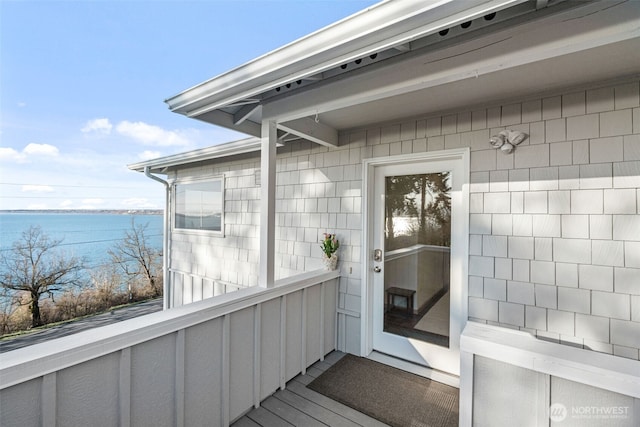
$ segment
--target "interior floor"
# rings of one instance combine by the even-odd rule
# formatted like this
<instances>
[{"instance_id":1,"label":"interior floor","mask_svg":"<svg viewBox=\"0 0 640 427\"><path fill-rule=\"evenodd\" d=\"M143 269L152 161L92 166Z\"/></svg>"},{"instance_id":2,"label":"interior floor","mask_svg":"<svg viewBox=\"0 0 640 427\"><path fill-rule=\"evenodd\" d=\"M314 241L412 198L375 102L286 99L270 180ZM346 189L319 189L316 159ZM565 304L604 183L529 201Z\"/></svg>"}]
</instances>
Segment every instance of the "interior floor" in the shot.
<instances>
[{"instance_id":1,"label":"interior floor","mask_svg":"<svg viewBox=\"0 0 640 427\"><path fill-rule=\"evenodd\" d=\"M435 296L416 313L411 313L402 307L389 307L385 305L384 327L384 331L390 333L411 338L415 338L441 346L445 347L449 347L449 304L450 294L447 288Z\"/></svg>"}]
</instances>

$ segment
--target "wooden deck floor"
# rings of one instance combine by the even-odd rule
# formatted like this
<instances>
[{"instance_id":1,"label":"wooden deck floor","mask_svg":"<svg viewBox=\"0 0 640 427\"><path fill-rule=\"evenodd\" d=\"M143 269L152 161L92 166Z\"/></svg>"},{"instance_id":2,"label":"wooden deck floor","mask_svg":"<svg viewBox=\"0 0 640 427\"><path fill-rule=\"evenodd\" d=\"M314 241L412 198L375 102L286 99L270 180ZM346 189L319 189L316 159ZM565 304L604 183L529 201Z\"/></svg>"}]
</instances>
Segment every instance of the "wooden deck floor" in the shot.
<instances>
[{"instance_id":1,"label":"wooden deck floor","mask_svg":"<svg viewBox=\"0 0 640 427\"><path fill-rule=\"evenodd\" d=\"M379 427L387 425L316 392L305 386L344 356L342 352L332 352L322 362L318 362L308 369L306 375L300 375L288 382L285 389L278 391L262 402L260 408L254 409L231 425L237 427L252 427L261 426L265 427L294 426L314 427L316 426L347 427L366 426Z\"/></svg>"}]
</instances>

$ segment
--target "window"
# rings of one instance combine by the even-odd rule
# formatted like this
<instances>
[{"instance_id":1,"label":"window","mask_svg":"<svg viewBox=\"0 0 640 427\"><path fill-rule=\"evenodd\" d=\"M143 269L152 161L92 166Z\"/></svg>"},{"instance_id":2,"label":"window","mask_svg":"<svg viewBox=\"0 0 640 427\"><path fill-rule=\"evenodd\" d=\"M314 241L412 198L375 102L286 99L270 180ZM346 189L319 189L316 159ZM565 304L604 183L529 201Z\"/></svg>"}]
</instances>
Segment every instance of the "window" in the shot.
<instances>
[{"instance_id":1,"label":"window","mask_svg":"<svg viewBox=\"0 0 640 427\"><path fill-rule=\"evenodd\" d=\"M175 200L175 225L175 229L200 230L218 232L223 232L223 197L224 193L223 182L223 177L191 182L176 183L174 188Z\"/></svg>"}]
</instances>

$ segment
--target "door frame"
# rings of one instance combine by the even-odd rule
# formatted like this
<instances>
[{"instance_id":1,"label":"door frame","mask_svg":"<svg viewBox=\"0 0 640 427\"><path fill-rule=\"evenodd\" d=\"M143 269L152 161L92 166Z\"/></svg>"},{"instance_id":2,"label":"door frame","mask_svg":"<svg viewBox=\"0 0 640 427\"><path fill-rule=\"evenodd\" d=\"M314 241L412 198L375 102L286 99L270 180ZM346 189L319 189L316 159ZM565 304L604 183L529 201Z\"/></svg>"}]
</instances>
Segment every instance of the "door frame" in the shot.
<instances>
[{"instance_id":1,"label":"door frame","mask_svg":"<svg viewBox=\"0 0 640 427\"><path fill-rule=\"evenodd\" d=\"M373 279L373 230L374 225L373 214L375 208L374 185L374 172L376 167L397 164L436 161L459 161L464 172L460 186L462 200L459 207L459 238L457 242L459 249L455 262L452 257L451 266L460 269L460 296L459 305L460 321L458 325L459 330L457 334L450 336L449 349L459 358L460 336L468 319L468 272L469 250L469 201L470 169L470 148L455 149L363 159L362 235L361 272L362 281L361 294L361 356L365 357L382 358L373 350L373 335L374 331L373 318L373 291L372 287ZM425 376L429 376L430 367L416 365L415 373ZM399 366L406 370L409 363L397 358ZM394 358L384 355L382 359L392 364Z\"/></svg>"}]
</instances>

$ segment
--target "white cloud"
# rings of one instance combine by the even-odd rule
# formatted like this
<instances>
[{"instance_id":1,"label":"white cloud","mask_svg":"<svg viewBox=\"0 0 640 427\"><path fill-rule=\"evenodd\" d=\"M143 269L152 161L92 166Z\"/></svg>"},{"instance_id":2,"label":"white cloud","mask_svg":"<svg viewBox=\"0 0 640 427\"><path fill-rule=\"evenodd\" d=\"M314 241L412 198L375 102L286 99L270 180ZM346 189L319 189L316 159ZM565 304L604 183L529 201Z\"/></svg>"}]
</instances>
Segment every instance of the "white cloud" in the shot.
<instances>
[{"instance_id":1,"label":"white cloud","mask_svg":"<svg viewBox=\"0 0 640 427\"><path fill-rule=\"evenodd\" d=\"M43 144L29 143L23 150L24 155L35 155L54 156L58 156L59 152L58 148L52 145L47 144Z\"/></svg>"},{"instance_id":2,"label":"white cloud","mask_svg":"<svg viewBox=\"0 0 640 427\"><path fill-rule=\"evenodd\" d=\"M18 105L18 107L22 108L27 106L27 103L25 102L19 102Z\"/></svg>"},{"instance_id":3,"label":"white cloud","mask_svg":"<svg viewBox=\"0 0 640 427\"><path fill-rule=\"evenodd\" d=\"M97 119L89 120L81 130L81 132L86 133L94 133L103 134L107 135L110 134L113 127L108 118L99 118Z\"/></svg>"},{"instance_id":4,"label":"white cloud","mask_svg":"<svg viewBox=\"0 0 640 427\"><path fill-rule=\"evenodd\" d=\"M6 147L0 147L0 161L12 161L20 163L27 163L29 156L45 156L54 157L59 155L59 151L57 147L47 144L42 144L30 143L24 148L20 152L15 149Z\"/></svg>"},{"instance_id":5,"label":"white cloud","mask_svg":"<svg viewBox=\"0 0 640 427\"><path fill-rule=\"evenodd\" d=\"M142 161L147 160L154 159L160 157L161 157L161 153L158 151L153 151L147 150L143 152L138 154L138 156Z\"/></svg>"},{"instance_id":6,"label":"white cloud","mask_svg":"<svg viewBox=\"0 0 640 427\"><path fill-rule=\"evenodd\" d=\"M65 200L61 202L60 205L61 208L70 208L73 204L74 203L70 200Z\"/></svg>"},{"instance_id":7,"label":"white cloud","mask_svg":"<svg viewBox=\"0 0 640 427\"><path fill-rule=\"evenodd\" d=\"M25 157L24 155L20 153L16 150L12 148L4 147L0 147L0 160L19 161L23 161Z\"/></svg>"},{"instance_id":8,"label":"white cloud","mask_svg":"<svg viewBox=\"0 0 640 427\"><path fill-rule=\"evenodd\" d=\"M171 131L163 129L157 126L148 124L143 122L136 122L122 121L117 125L116 130L121 134L136 140L145 145L160 146L185 146L190 145L190 141L178 131Z\"/></svg>"},{"instance_id":9,"label":"white cloud","mask_svg":"<svg viewBox=\"0 0 640 427\"><path fill-rule=\"evenodd\" d=\"M53 192L54 190L51 186L45 185L23 185L21 189L23 193L24 192L41 193L49 192Z\"/></svg>"}]
</instances>

